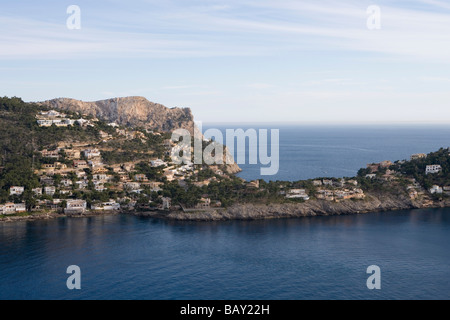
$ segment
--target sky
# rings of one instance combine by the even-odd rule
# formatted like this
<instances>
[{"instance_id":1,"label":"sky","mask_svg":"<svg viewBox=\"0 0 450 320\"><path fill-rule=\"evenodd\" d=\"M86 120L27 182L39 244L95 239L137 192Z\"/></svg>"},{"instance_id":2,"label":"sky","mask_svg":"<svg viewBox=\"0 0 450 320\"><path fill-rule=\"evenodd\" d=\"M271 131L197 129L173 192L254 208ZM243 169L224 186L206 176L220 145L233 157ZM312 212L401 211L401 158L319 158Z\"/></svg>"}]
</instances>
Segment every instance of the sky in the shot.
<instances>
[{"instance_id":1,"label":"sky","mask_svg":"<svg viewBox=\"0 0 450 320\"><path fill-rule=\"evenodd\" d=\"M442 0L389 1L379 0L320 0L171 0L89 1L73 0L15 1L0 1L0 96L20 96L26 101L41 101L59 97L67 97L88 101L127 96L145 96L148 100L172 107L191 107L197 121L210 122L280 122L337 124L360 123L450 123L450 3ZM67 21L72 22L72 13L66 11L71 4L80 7L80 29L68 28ZM374 20L369 5L379 8L379 20ZM368 21L378 21L379 28L368 28Z\"/></svg>"}]
</instances>

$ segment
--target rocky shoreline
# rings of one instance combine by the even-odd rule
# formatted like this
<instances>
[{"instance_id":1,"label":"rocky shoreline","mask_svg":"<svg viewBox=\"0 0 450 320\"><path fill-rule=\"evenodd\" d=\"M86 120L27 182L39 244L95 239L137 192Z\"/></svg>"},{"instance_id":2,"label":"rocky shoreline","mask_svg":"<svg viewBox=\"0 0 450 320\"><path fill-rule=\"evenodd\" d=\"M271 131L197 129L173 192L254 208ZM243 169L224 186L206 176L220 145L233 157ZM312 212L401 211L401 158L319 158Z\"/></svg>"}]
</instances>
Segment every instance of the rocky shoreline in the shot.
<instances>
[{"instance_id":1,"label":"rocky shoreline","mask_svg":"<svg viewBox=\"0 0 450 320\"><path fill-rule=\"evenodd\" d=\"M196 212L170 211L157 211L147 212L131 211L121 212L113 211L109 212L103 211L99 212L91 211L81 215L71 216L55 213L29 215L27 216L6 216L0 217L0 222L44 220L69 217L74 218L123 214L128 214L136 216L176 221L194 221L201 222L216 221L249 220L283 219L305 217L361 214L370 213L414 209L450 207L450 200L442 201L433 201L429 198L425 198L418 200L412 200L405 196L370 195L364 200L347 200L338 202L334 202L322 200L312 200L302 203L262 204L237 204L225 209L214 209Z\"/></svg>"},{"instance_id":2,"label":"rocky shoreline","mask_svg":"<svg viewBox=\"0 0 450 320\"><path fill-rule=\"evenodd\" d=\"M333 202L322 200L312 200L302 203L268 204L236 204L224 210L212 210L192 213L186 213L181 211L171 212L155 212L133 213L139 216L158 218L176 221L218 221L280 219L319 216L346 215L370 213L414 209L450 207L450 201L433 201L429 199L416 200L412 200L407 197L383 196L369 195L366 200L356 200L358 201L347 200L339 202Z\"/></svg>"},{"instance_id":3,"label":"rocky shoreline","mask_svg":"<svg viewBox=\"0 0 450 320\"><path fill-rule=\"evenodd\" d=\"M0 223L4 223L24 221L50 220L60 218L82 218L98 216L107 216L120 214L120 212L114 211L90 211L80 215L72 215L60 214L56 212L42 213L33 214L21 216L0 216Z\"/></svg>"}]
</instances>

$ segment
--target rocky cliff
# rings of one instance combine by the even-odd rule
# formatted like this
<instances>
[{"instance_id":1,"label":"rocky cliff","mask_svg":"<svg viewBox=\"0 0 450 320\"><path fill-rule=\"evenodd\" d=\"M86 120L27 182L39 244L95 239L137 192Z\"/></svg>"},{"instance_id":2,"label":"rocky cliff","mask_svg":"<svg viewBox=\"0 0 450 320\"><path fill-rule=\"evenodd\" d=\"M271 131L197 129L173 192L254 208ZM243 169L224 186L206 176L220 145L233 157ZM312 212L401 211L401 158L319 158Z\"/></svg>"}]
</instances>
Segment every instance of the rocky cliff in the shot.
<instances>
[{"instance_id":1,"label":"rocky cliff","mask_svg":"<svg viewBox=\"0 0 450 320\"><path fill-rule=\"evenodd\" d=\"M74 99L64 98L49 100L40 103L46 106L63 111L65 110L93 116L105 121L118 123L118 124L132 127L139 126L165 132L171 131L179 128L183 128L193 132L194 124L192 112L189 108L168 108L160 104L154 103L149 101L143 97L126 97L122 98L115 98L92 102L86 102Z\"/></svg>"},{"instance_id":2,"label":"rocky cliff","mask_svg":"<svg viewBox=\"0 0 450 320\"><path fill-rule=\"evenodd\" d=\"M189 213L185 213L181 211L154 214L148 213L138 214L145 216L153 216L170 220L187 221L215 221L238 220L257 220L268 219L291 218L315 216L344 215L388 211L414 209L421 208L446 207L450 207L450 201L440 202L435 202L425 199L418 201L412 200L407 197L392 196L386 195L369 195L366 200L357 201L347 200L339 202L333 202L322 200L313 200L303 203L267 204L237 204L227 209L221 210L210 210L202 212Z\"/></svg>"},{"instance_id":3,"label":"rocky cliff","mask_svg":"<svg viewBox=\"0 0 450 320\"><path fill-rule=\"evenodd\" d=\"M39 102L41 104L60 111L66 111L77 112L83 115L88 115L93 116L101 120L131 127L143 127L158 131L169 132L179 128L186 129L193 135L199 129L195 126L193 114L189 108L168 108L160 104L154 103L149 101L143 97L126 97L122 98L113 98L106 100L92 102L88 102L67 98L61 98ZM235 174L241 171L238 165L229 160L233 158L225 148L224 157L224 162L227 163L226 168L227 173L231 174Z\"/></svg>"}]
</instances>

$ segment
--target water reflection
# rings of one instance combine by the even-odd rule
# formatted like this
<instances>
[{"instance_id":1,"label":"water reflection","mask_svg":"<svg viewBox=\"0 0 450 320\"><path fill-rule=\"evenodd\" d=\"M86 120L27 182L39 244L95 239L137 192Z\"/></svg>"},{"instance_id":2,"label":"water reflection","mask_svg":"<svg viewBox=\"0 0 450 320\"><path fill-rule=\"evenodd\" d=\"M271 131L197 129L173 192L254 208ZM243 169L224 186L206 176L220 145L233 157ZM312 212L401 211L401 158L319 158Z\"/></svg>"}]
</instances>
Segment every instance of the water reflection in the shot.
<instances>
[{"instance_id":1,"label":"water reflection","mask_svg":"<svg viewBox=\"0 0 450 320\"><path fill-rule=\"evenodd\" d=\"M365 269L370 263L382 266L387 286L378 298L423 297L425 292L436 297L449 298L449 284L441 280L450 278L450 259L445 244L450 242L450 209L430 209L344 216L310 217L294 219L250 221L204 222L174 222L123 215L82 218L66 218L44 221L22 222L0 224L0 298L53 298L180 299L288 299L327 298L367 298L368 294L364 286L366 278ZM66 266L78 264L83 269L85 289L73 296L64 289ZM404 283L414 284L406 290Z\"/></svg>"}]
</instances>

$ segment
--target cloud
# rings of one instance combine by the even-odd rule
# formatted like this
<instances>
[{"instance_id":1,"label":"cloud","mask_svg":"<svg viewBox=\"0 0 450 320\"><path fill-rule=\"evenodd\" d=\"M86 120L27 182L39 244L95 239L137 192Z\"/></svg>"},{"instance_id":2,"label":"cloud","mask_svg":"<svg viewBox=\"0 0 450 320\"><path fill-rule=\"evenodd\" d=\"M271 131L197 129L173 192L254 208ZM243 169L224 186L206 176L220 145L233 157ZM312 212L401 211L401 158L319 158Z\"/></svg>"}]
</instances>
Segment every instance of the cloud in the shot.
<instances>
[{"instance_id":1,"label":"cloud","mask_svg":"<svg viewBox=\"0 0 450 320\"><path fill-rule=\"evenodd\" d=\"M142 10L119 12L108 8L102 16L107 18L89 24L82 22L82 30L69 30L62 24L51 23L43 19L37 20L30 17L0 16L2 31L0 35L0 59L61 59L84 58L131 58L135 57L152 58L225 57L230 56L260 56L277 54L281 52L292 53L310 51L335 53L346 52L365 54L370 53L393 59L407 59L448 63L450 54L450 13L412 9L380 3L382 30L371 31L366 28L368 2L352 1L321 1L320 5L311 1L275 1L269 0L247 1L230 0L226 5L217 1L197 1L192 4L176 1ZM432 0L420 0L429 9L448 7L444 2ZM82 14L88 11L82 8Z\"/></svg>"}]
</instances>

